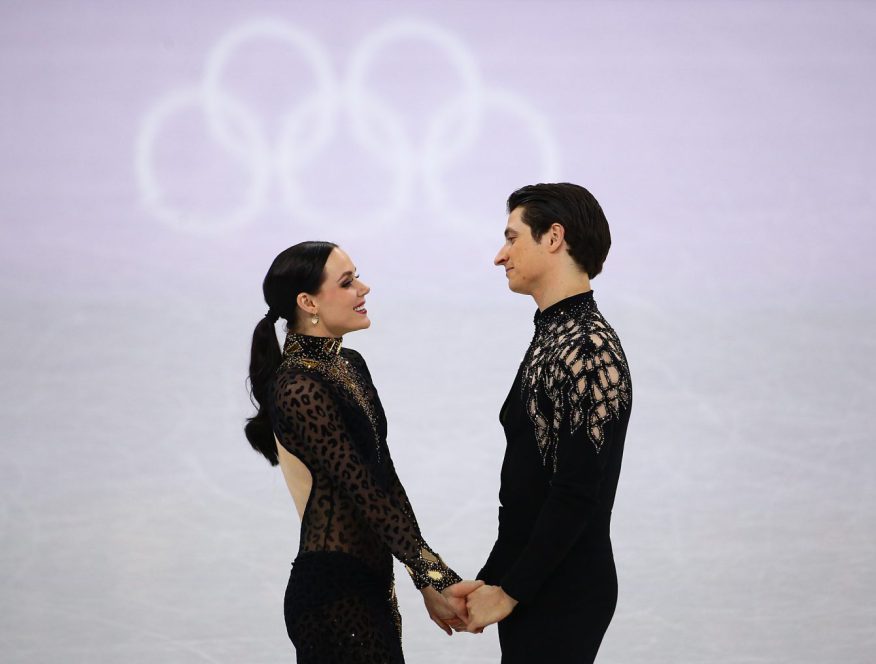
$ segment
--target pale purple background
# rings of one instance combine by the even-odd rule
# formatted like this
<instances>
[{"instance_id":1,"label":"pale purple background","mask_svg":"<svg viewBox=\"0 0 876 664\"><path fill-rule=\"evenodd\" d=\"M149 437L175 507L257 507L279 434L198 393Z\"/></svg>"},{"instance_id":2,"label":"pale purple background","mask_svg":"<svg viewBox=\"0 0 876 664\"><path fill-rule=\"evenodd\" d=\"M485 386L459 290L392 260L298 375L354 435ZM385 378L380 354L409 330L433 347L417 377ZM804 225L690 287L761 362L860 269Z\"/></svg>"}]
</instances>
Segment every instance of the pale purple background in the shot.
<instances>
[{"instance_id":1,"label":"pale purple background","mask_svg":"<svg viewBox=\"0 0 876 664\"><path fill-rule=\"evenodd\" d=\"M601 662L871 662L876 654L876 454L873 450L876 344L874 233L876 4L842 2L350 2L39 3L4 1L0 7L0 159L3 445L0 469L0 648L3 662L292 662L282 620L282 595L297 545L298 522L281 478L248 448L240 426L249 409L243 383L252 328L265 310L259 284L275 253L302 239L327 238L344 244L370 285L371 330L345 340L365 354L388 410L392 451L428 540L463 575L475 574L492 543L502 441L496 414L531 333L532 300L510 294L491 260L501 241L505 198L516 186L540 180L571 180L592 189L610 219L615 246L595 287L601 308L621 334L632 366L637 396L613 527L621 586L618 610L599 657ZM496 631L446 638L432 626L398 567L408 662L498 662Z\"/></svg>"}]
</instances>

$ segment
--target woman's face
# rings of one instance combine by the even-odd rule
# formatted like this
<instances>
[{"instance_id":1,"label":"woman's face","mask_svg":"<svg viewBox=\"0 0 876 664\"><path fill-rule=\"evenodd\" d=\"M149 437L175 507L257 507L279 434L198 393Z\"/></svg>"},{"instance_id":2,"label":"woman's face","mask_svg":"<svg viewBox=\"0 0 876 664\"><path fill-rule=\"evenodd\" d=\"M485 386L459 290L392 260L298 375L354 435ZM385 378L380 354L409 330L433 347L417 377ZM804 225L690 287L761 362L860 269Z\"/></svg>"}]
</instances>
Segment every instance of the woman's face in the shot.
<instances>
[{"instance_id":1,"label":"woman's face","mask_svg":"<svg viewBox=\"0 0 876 664\"><path fill-rule=\"evenodd\" d=\"M312 315L306 312L301 327L310 334L336 337L340 337L349 332L369 328L371 323L365 308L365 296L370 292L370 288L358 278L355 266L348 255L341 248L334 248L327 259L324 270L325 276L324 281L318 292L310 297L317 310L319 321L315 326L311 321Z\"/></svg>"}]
</instances>

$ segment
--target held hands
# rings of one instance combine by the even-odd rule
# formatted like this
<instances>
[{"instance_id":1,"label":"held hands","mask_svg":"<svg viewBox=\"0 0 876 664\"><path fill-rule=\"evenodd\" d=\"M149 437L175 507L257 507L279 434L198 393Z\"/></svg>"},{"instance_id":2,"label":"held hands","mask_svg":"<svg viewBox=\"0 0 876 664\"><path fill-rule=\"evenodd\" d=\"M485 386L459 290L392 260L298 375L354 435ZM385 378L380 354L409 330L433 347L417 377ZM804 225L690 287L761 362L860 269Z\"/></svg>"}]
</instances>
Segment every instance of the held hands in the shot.
<instances>
[{"instance_id":1,"label":"held hands","mask_svg":"<svg viewBox=\"0 0 876 664\"><path fill-rule=\"evenodd\" d=\"M484 585L484 581L463 581L453 585L453 588L459 587L463 595L462 599L449 595L447 589L442 594L429 585L421 590L426 608L430 617L442 631L450 635L455 631L467 631L468 615L464 595Z\"/></svg>"},{"instance_id":2,"label":"held hands","mask_svg":"<svg viewBox=\"0 0 876 664\"><path fill-rule=\"evenodd\" d=\"M502 620L508 616L516 606L518 602L507 594L500 586L483 585L474 587L464 585L474 582L463 582L452 585L443 592L448 596L459 616L459 602L463 601L467 610L466 631L477 633L482 632L484 627Z\"/></svg>"}]
</instances>

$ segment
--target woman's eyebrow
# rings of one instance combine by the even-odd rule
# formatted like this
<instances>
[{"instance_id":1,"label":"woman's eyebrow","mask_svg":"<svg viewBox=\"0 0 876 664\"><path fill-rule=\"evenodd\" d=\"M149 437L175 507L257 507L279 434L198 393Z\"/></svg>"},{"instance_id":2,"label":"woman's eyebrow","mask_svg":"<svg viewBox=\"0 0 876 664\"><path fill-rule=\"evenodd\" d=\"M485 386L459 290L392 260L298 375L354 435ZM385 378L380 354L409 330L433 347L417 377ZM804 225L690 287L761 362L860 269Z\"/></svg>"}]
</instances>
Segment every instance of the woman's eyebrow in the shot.
<instances>
[{"instance_id":1,"label":"woman's eyebrow","mask_svg":"<svg viewBox=\"0 0 876 664\"><path fill-rule=\"evenodd\" d=\"M348 276L354 276L357 268L353 267L355 268L351 271L347 271L343 273L342 274L338 279L337 281L339 282L343 279Z\"/></svg>"}]
</instances>

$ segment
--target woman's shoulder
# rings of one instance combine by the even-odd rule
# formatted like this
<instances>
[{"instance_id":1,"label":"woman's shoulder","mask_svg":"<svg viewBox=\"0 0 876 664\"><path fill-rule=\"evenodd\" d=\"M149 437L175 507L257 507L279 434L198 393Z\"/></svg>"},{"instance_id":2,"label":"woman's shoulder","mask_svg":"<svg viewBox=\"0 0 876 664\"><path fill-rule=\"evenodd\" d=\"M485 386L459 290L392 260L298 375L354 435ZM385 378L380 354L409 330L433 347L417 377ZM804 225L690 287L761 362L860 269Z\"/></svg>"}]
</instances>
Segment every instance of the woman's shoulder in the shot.
<instances>
[{"instance_id":1,"label":"woman's shoulder","mask_svg":"<svg viewBox=\"0 0 876 664\"><path fill-rule=\"evenodd\" d=\"M275 393L305 390L311 390L315 388L321 389L327 387L327 381L324 375L314 367L310 367L305 363L290 363L284 362L276 371L274 379Z\"/></svg>"},{"instance_id":2,"label":"woman's shoulder","mask_svg":"<svg viewBox=\"0 0 876 664\"><path fill-rule=\"evenodd\" d=\"M361 366L367 367L365 360L361 353L354 349L353 348L343 347L340 352L342 358Z\"/></svg>"},{"instance_id":3,"label":"woman's shoulder","mask_svg":"<svg viewBox=\"0 0 876 664\"><path fill-rule=\"evenodd\" d=\"M318 372L303 366L291 366L283 364L277 371L275 375L271 402L273 408L284 417L292 417L299 421L314 417L317 408L322 407L323 412L333 404L337 403L337 394L331 382L324 376Z\"/></svg>"},{"instance_id":4,"label":"woman's shoulder","mask_svg":"<svg viewBox=\"0 0 876 664\"><path fill-rule=\"evenodd\" d=\"M341 351L341 357L344 359L370 382L372 381L370 371L364 358L359 352L354 349L344 347Z\"/></svg>"}]
</instances>

